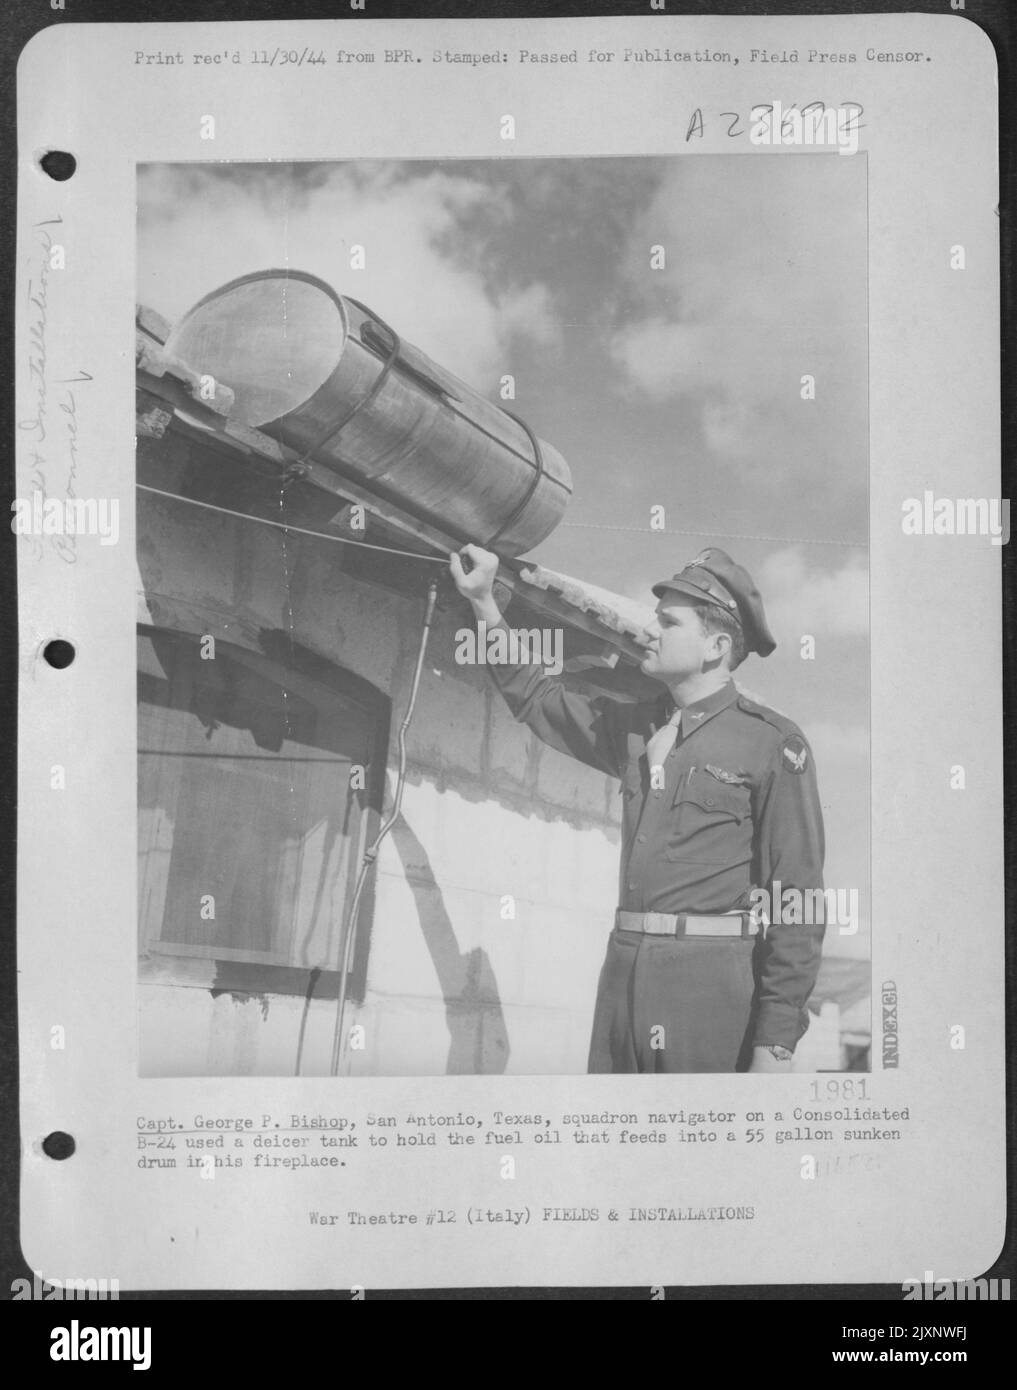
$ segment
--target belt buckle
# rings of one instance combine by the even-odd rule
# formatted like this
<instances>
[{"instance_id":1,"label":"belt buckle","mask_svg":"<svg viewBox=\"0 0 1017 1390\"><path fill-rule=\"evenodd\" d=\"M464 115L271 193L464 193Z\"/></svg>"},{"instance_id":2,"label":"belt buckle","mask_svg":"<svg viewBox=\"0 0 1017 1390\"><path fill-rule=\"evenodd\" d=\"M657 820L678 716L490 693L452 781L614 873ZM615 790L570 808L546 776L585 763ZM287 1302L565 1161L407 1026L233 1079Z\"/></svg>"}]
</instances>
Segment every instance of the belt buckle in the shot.
<instances>
[{"instance_id":1,"label":"belt buckle","mask_svg":"<svg viewBox=\"0 0 1017 1390\"><path fill-rule=\"evenodd\" d=\"M656 912L649 912L644 915L644 931L649 934L668 936L676 936L678 919L676 915Z\"/></svg>"},{"instance_id":2,"label":"belt buckle","mask_svg":"<svg viewBox=\"0 0 1017 1390\"><path fill-rule=\"evenodd\" d=\"M688 914L685 918L685 935L697 937L732 938L748 939L756 934L748 914L745 910L720 914Z\"/></svg>"},{"instance_id":3,"label":"belt buckle","mask_svg":"<svg viewBox=\"0 0 1017 1390\"><path fill-rule=\"evenodd\" d=\"M687 914L684 933L688 936L713 937L740 937L743 933L743 921L742 914L727 916L727 914Z\"/></svg>"}]
</instances>

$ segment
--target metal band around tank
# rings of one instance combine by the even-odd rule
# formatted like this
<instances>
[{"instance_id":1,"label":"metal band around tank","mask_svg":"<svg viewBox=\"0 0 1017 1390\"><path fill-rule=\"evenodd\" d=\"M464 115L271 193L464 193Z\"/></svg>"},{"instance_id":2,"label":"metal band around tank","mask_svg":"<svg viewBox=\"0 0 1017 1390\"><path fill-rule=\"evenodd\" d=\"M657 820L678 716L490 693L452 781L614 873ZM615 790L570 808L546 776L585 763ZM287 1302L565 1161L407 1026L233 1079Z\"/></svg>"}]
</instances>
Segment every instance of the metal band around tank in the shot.
<instances>
[{"instance_id":1,"label":"metal band around tank","mask_svg":"<svg viewBox=\"0 0 1017 1390\"><path fill-rule=\"evenodd\" d=\"M373 402L384 385L399 356L402 342L397 332L365 305L350 296L344 297L391 337L391 345L381 370L368 393L335 423L331 425L313 444L308 447L294 465L298 467L310 460L313 455L332 439L362 410Z\"/></svg>"},{"instance_id":2,"label":"metal band around tank","mask_svg":"<svg viewBox=\"0 0 1017 1390\"><path fill-rule=\"evenodd\" d=\"M502 408L502 413L512 420L524 430L530 441L534 451L533 467L534 471L530 482L518 504L485 543L485 548L493 548L495 542L501 538L521 516L532 499L541 480L545 475L543 456L539 440L525 420Z\"/></svg>"}]
</instances>

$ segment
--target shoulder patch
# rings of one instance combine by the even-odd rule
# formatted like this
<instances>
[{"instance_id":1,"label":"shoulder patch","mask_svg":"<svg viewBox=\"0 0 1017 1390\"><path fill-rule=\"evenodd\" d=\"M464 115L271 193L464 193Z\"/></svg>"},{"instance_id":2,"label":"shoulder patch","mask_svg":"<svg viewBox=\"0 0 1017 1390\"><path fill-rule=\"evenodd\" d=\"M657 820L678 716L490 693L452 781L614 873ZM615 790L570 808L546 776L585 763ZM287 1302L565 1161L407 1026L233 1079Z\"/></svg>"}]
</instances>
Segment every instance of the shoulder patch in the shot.
<instances>
[{"instance_id":1,"label":"shoulder patch","mask_svg":"<svg viewBox=\"0 0 1017 1390\"><path fill-rule=\"evenodd\" d=\"M803 775L807 770L809 758L809 750L804 738L797 734L792 734L784 738L781 747L781 764L784 771L796 775Z\"/></svg>"}]
</instances>

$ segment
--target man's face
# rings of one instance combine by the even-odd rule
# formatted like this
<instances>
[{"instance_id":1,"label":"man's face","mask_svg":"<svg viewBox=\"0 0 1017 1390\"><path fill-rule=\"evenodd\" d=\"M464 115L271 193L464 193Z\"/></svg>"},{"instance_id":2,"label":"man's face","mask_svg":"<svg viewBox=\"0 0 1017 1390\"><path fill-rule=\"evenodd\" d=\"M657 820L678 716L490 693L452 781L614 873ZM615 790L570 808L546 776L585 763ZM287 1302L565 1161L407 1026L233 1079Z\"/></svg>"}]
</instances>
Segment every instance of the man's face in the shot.
<instances>
[{"instance_id":1,"label":"man's face","mask_svg":"<svg viewBox=\"0 0 1017 1390\"><path fill-rule=\"evenodd\" d=\"M647 628L652 640L639 669L666 684L671 684L704 670L706 663L717 659L719 652L716 634L707 636L694 609L695 599L677 592L670 592L657 603L655 621Z\"/></svg>"}]
</instances>

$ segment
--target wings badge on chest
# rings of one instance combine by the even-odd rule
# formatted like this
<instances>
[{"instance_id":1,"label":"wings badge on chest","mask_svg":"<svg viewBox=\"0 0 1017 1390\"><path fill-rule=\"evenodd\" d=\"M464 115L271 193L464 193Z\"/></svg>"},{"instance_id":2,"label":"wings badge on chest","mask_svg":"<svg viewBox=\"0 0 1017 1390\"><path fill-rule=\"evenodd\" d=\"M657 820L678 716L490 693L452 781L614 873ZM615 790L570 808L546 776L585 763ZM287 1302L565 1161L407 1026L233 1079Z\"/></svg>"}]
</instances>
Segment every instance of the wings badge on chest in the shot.
<instances>
[{"instance_id":1,"label":"wings badge on chest","mask_svg":"<svg viewBox=\"0 0 1017 1390\"><path fill-rule=\"evenodd\" d=\"M743 785L746 780L745 776L735 773L730 772L715 765L707 764L705 770L718 780L725 784L732 785Z\"/></svg>"}]
</instances>

